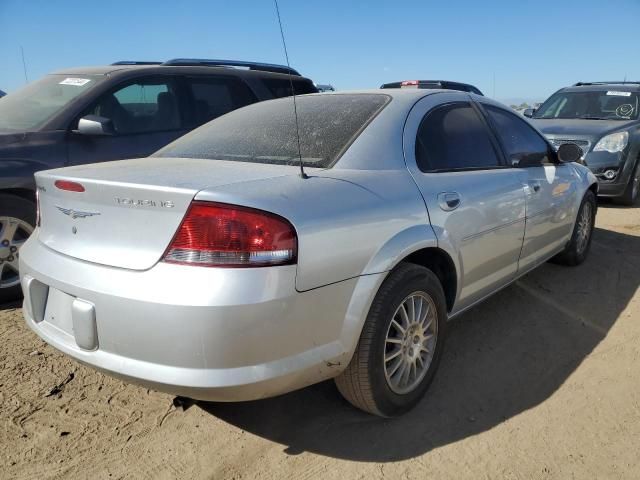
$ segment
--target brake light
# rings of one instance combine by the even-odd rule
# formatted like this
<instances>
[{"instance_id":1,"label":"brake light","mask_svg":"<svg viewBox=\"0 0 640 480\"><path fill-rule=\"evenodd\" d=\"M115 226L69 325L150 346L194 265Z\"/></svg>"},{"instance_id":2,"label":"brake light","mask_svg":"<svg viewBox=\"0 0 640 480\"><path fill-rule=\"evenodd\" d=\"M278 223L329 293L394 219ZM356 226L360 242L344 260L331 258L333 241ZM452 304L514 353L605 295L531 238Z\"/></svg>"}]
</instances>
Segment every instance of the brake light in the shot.
<instances>
[{"instance_id":1,"label":"brake light","mask_svg":"<svg viewBox=\"0 0 640 480\"><path fill-rule=\"evenodd\" d=\"M407 81L403 81L401 82L401 86L418 86L419 83L418 80L409 80Z\"/></svg>"},{"instance_id":2,"label":"brake light","mask_svg":"<svg viewBox=\"0 0 640 480\"><path fill-rule=\"evenodd\" d=\"M209 202L192 202L163 258L164 262L213 267L249 267L281 265L295 263L297 254L297 235L292 225L282 217L266 212L249 208Z\"/></svg>"},{"instance_id":3,"label":"brake light","mask_svg":"<svg viewBox=\"0 0 640 480\"><path fill-rule=\"evenodd\" d=\"M56 180L54 184L57 188L62 190L74 192L83 192L86 190L82 184L76 182L65 180Z\"/></svg>"}]
</instances>

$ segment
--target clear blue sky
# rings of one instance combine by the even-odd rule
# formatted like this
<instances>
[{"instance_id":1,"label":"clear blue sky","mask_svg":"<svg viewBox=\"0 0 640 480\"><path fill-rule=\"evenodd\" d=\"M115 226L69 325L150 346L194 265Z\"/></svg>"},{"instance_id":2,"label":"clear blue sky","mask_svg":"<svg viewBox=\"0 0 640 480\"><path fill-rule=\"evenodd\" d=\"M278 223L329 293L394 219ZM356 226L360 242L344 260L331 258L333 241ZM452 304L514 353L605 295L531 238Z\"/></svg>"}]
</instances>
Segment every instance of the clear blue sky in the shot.
<instances>
[{"instance_id":1,"label":"clear blue sky","mask_svg":"<svg viewBox=\"0 0 640 480\"><path fill-rule=\"evenodd\" d=\"M495 96L500 99L543 99L558 88L580 80L640 79L640 0L517 0L397 1L279 0L292 66L319 83L332 83L337 89L374 88L387 81L422 78L452 79L472 83L492 97L495 77ZM73 66L106 64L121 59L162 60L177 57L227 58L285 63L272 0L219 1L117 0L100 1L42 0L0 0L0 90L13 91L25 83L19 46L24 48L29 80L34 80L53 70Z\"/></svg>"}]
</instances>

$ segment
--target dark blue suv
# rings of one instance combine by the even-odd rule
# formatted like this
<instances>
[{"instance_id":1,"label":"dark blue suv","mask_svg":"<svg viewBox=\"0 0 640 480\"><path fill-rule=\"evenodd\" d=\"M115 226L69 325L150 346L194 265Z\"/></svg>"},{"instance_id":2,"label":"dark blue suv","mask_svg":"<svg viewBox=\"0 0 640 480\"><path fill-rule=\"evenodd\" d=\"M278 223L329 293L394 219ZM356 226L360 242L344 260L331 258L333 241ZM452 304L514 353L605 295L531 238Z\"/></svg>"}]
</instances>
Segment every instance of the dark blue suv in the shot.
<instances>
[{"instance_id":1,"label":"dark blue suv","mask_svg":"<svg viewBox=\"0 0 640 480\"><path fill-rule=\"evenodd\" d=\"M147 156L191 130L232 110L260 101L291 95L292 87L296 94L316 93L317 87L290 67L261 63L221 60L177 59L165 62L118 62L110 66L69 69L51 74L0 100L0 303L16 298L20 291L18 272L18 250L35 226L36 213L34 172L65 166Z\"/></svg>"}]
</instances>

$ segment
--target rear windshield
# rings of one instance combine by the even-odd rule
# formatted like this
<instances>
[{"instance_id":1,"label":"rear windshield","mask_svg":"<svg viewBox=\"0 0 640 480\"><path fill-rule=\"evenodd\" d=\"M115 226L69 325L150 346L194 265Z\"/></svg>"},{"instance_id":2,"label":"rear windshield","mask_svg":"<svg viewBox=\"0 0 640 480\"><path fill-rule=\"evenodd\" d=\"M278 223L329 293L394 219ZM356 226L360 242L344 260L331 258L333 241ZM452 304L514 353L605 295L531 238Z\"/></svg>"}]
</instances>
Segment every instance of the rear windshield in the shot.
<instances>
[{"instance_id":1,"label":"rear windshield","mask_svg":"<svg viewBox=\"0 0 640 480\"><path fill-rule=\"evenodd\" d=\"M224 115L182 137L153 155L161 157L195 158L289 165L297 165L299 160L293 97L254 104ZM311 167L327 168L332 166L366 126L390 100L389 96L382 94L326 94L296 97L299 125L300 148L304 165Z\"/></svg>"}]
</instances>

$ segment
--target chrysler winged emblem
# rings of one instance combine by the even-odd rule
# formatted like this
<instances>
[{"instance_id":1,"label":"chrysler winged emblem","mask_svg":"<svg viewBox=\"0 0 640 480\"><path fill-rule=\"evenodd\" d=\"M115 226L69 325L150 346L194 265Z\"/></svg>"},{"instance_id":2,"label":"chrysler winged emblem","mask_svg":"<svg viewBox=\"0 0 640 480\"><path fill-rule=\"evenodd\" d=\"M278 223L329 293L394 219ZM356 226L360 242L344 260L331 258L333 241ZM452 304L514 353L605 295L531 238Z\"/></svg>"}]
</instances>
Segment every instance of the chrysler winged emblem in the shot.
<instances>
[{"instance_id":1,"label":"chrysler winged emblem","mask_svg":"<svg viewBox=\"0 0 640 480\"><path fill-rule=\"evenodd\" d=\"M57 209L66 215L74 219L90 217L91 216L100 215L100 212L77 211L78 210L64 208L56 205Z\"/></svg>"}]
</instances>

